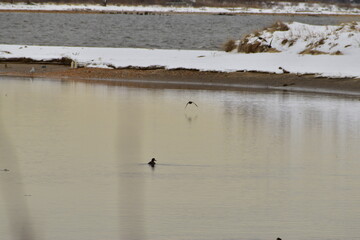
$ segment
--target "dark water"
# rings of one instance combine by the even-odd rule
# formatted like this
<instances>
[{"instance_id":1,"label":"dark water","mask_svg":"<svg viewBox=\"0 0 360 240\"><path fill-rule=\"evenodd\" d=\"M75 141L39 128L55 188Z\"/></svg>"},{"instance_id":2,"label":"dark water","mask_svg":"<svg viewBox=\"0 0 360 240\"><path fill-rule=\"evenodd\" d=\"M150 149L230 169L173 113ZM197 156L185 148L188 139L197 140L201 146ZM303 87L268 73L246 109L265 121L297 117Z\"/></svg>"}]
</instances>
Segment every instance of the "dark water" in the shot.
<instances>
[{"instance_id":1,"label":"dark water","mask_svg":"<svg viewBox=\"0 0 360 240\"><path fill-rule=\"evenodd\" d=\"M112 47L131 47L177 49L219 49L224 42L229 39L238 39L243 35L270 25L277 21L296 21L311 24L336 24L349 21L360 20L360 17L334 17L324 16L320 17L310 16L282 16L260 15L237 15L233 16L182 14L170 15L136 15L114 14L57 14L35 13L0 13L0 44L9 44L48 45L81 46Z\"/></svg>"}]
</instances>

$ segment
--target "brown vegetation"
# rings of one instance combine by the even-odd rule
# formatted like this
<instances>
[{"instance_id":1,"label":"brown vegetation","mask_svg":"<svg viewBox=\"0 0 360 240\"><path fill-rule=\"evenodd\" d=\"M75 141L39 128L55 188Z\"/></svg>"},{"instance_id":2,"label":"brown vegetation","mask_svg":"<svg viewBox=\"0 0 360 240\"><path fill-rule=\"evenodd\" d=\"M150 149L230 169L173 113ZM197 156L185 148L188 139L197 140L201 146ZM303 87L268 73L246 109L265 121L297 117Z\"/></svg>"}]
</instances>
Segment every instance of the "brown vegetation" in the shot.
<instances>
[{"instance_id":1,"label":"brown vegetation","mask_svg":"<svg viewBox=\"0 0 360 240\"><path fill-rule=\"evenodd\" d=\"M288 31L289 29L289 27L284 23L280 21L275 22L272 26L271 26L267 28L263 29L268 31L270 32L281 31Z\"/></svg>"},{"instance_id":2,"label":"brown vegetation","mask_svg":"<svg viewBox=\"0 0 360 240\"><path fill-rule=\"evenodd\" d=\"M300 52L298 53L300 54L304 54L315 55L319 55L328 54L322 51L311 49L308 48Z\"/></svg>"},{"instance_id":3,"label":"brown vegetation","mask_svg":"<svg viewBox=\"0 0 360 240\"><path fill-rule=\"evenodd\" d=\"M249 43L248 39L246 38L240 42L238 49L238 52L249 53L255 53L262 52L266 51L267 46L261 45L261 43L260 41L256 41L252 43Z\"/></svg>"},{"instance_id":4,"label":"brown vegetation","mask_svg":"<svg viewBox=\"0 0 360 240\"><path fill-rule=\"evenodd\" d=\"M239 45L238 46L238 52L246 53L250 53L271 52L279 52L279 51L271 46L271 42L264 39L260 37L262 32L265 31L270 32L281 31L285 31L289 30L288 26L285 23L281 22L276 22L276 23L260 31L257 31L253 33L247 35L241 40ZM249 39L255 37L259 38L255 41L251 41L250 43ZM286 44L289 40L283 40L282 44Z\"/></svg>"},{"instance_id":5,"label":"brown vegetation","mask_svg":"<svg viewBox=\"0 0 360 240\"><path fill-rule=\"evenodd\" d=\"M234 48L235 50L237 46L236 45L235 40L231 40L233 39L229 40L223 45L222 49L226 52L230 52L234 50Z\"/></svg>"},{"instance_id":6,"label":"brown vegetation","mask_svg":"<svg viewBox=\"0 0 360 240\"><path fill-rule=\"evenodd\" d=\"M277 49L273 48L269 45L267 44L263 44L263 42L259 41L252 42L250 43L247 38L244 38L240 43L238 47L238 52L247 53L255 53L266 52L270 52L274 53L275 52L279 52Z\"/></svg>"},{"instance_id":7,"label":"brown vegetation","mask_svg":"<svg viewBox=\"0 0 360 240\"><path fill-rule=\"evenodd\" d=\"M340 51L339 50L335 52L329 53L313 49L309 48L306 49L298 53L300 54L304 54L315 55L322 55L326 54L335 55L342 55L344 54Z\"/></svg>"},{"instance_id":8,"label":"brown vegetation","mask_svg":"<svg viewBox=\"0 0 360 240\"><path fill-rule=\"evenodd\" d=\"M338 50L338 51L332 53L329 55L343 55L343 53L342 52Z\"/></svg>"},{"instance_id":9,"label":"brown vegetation","mask_svg":"<svg viewBox=\"0 0 360 240\"><path fill-rule=\"evenodd\" d=\"M34 63L55 64L70 66L72 61L73 61L72 59L65 57L60 58L60 59L42 60L35 60L31 58L28 58L23 57L19 58L0 58L0 63L6 62L7 63L25 63L29 64Z\"/></svg>"}]
</instances>

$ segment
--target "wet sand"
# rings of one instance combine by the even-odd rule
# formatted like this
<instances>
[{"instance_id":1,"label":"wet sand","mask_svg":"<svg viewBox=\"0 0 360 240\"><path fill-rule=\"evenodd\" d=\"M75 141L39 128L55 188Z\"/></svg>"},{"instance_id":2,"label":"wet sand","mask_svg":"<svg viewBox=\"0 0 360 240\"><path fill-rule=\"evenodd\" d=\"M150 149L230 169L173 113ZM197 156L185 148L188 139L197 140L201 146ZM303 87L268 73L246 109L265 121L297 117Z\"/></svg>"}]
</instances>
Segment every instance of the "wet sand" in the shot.
<instances>
[{"instance_id":1,"label":"wet sand","mask_svg":"<svg viewBox=\"0 0 360 240\"><path fill-rule=\"evenodd\" d=\"M231 73L215 72L206 72L180 69L176 70L156 69L136 69L132 68L120 69L82 68L73 69L68 66L59 64L50 64L38 63L34 64L26 63L8 63L2 62L0 65L0 76L8 76L19 77L44 78L65 81L73 81L114 85L134 87L151 88L191 89L206 90L242 90L248 88L275 90L332 93L354 95L360 95L360 79L342 78L331 78L317 77L313 75L277 74L254 72L235 72ZM29 72L33 67L36 72Z\"/></svg>"}]
</instances>

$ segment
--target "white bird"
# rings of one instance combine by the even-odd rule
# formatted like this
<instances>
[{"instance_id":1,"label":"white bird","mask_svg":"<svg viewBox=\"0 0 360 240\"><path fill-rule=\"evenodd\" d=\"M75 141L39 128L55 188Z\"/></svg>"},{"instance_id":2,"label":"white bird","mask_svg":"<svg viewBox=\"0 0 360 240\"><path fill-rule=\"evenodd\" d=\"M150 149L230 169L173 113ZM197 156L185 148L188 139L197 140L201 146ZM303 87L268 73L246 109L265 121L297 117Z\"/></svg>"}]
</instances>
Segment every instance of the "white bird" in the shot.
<instances>
[{"instance_id":1,"label":"white bird","mask_svg":"<svg viewBox=\"0 0 360 240\"><path fill-rule=\"evenodd\" d=\"M35 68L33 66L30 71L30 73L34 73L35 72Z\"/></svg>"}]
</instances>

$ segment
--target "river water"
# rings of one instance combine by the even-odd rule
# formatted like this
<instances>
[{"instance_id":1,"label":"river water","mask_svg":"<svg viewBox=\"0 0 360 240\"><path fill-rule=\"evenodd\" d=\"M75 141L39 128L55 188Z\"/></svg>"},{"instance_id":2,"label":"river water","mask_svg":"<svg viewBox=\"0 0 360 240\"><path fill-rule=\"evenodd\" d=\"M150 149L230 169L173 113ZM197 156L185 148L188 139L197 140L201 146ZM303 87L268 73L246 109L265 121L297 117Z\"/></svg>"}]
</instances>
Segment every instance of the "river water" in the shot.
<instances>
[{"instance_id":1,"label":"river water","mask_svg":"<svg viewBox=\"0 0 360 240\"><path fill-rule=\"evenodd\" d=\"M360 100L348 97L320 94L316 95L281 91L209 91L142 89L33 79L17 79L2 77L0 81L0 168L9 170L0 172L0 237L5 240L76 240L120 239L135 240L175 240L264 239L321 240L336 239L358 240L360 235L359 223L360 219ZM159 161L153 170L147 163L153 156ZM184 106L189 99L195 101L199 107L192 105Z\"/></svg>"},{"instance_id":2,"label":"river water","mask_svg":"<svg viewBox=\"0 0 360 240\"><path fill-rule=\"evenodd\" d=\"M360 21L360 17L306 16L284 16L262 15L238 15L230 16L187 14L153 15L98 14L85 14L21 13L9 13L1 12L0 17L0 44L7 44L44 45L66 46L123 47L158 48L167 49L196 49L219 50L225 41L232 39L238 39L244 35L271 25L277 21L294 21L311 24L329 25L352 21Z\"/></svg>"}]
</instances>

